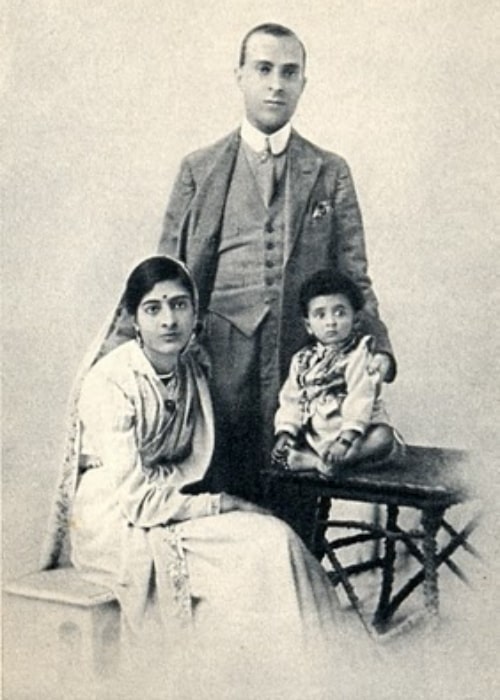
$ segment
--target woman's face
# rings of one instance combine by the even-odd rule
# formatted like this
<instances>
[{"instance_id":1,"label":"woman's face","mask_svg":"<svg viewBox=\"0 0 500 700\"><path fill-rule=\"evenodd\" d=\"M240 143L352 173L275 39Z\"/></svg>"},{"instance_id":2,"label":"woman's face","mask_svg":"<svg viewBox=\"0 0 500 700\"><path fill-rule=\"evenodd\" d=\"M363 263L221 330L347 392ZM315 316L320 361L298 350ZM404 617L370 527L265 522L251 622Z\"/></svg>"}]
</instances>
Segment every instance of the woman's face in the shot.
<instances>
[{"instance_id":1,"label":"woman's face","mask_svg":"<svg viewBox=\"0 0 500 700\"><path fill-rule=\"evenodd\" d=\"M144 344L143 349L153 365L159 369L165 369L176 361L179 354L187 344L193 331L195 320L195 314L191 296L179 280L166 280L157 283L142 299L136 312L136 323L140 331Z\"/></svg>"}]
</instances>

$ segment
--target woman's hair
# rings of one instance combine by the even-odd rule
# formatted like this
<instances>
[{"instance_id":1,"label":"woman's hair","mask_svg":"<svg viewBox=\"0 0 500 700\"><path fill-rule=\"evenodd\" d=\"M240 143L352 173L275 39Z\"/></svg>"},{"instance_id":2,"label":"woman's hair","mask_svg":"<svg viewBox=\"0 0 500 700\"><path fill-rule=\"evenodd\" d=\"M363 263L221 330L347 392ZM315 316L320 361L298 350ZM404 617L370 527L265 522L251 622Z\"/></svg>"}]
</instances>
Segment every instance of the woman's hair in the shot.
<instances>
[{"instance_id":1,"label":"woman's hair","mask_svg":"<svg viewBox=\"0 0 500 700\"><path fill-rule=\"evenodd\" d=\"M325 296L337 294L343 294L350 302L355 312L362 310L365 300L362 292L358 285L348 277L338 272L328 269L323 269L315 273L305 280L300 289L299 296L299 302L302 314L305 319L308 315L309 303L314 298L320 296Z\"/></svg>"},{"instance_id":2,"label":"woman's hair","mask_svg":"<svg viewBox=\"0 0 500 700\"><path fill-rule=\"evenodd\" d=\"M127 312L134 317L141 301L147 293L151 291L157 283L169 280L174 280L180 282L190 296L194 306L196 307L196 295L194 283L186 267L178 261L172 258L164 256L155 256L142 261L132 272L127 281L124 296L124 304Z\"/></svg>"}]
</instances>

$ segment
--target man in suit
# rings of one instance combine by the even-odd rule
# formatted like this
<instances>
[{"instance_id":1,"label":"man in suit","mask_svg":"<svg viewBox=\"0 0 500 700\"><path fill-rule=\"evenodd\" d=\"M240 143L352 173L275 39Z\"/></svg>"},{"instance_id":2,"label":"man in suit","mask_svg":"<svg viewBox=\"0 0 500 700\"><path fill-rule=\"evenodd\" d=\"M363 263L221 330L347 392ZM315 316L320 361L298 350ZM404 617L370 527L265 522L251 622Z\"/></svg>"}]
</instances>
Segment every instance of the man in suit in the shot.
<instances>
[{"instance_id":1,"label":"man in suit","mask_svg":"<svg viewBox=\"0 0 500 700\"><path fill-rule=\"evenodd\" d=\"M159 251L181 258L191 269L199 287L200 309L205 325L205 338L213 364L212 389L216 420L216 453L213 472L213 486L253 500L261 499L260 469L269 459L273 441L273 421L280 386L287 372L291 355L307 341L298 303L298 289L307 275L328 265L349 275L361 287L366 299L363 330L375 336L376 353L372 369L388 382L395 376L395 363L385 326L378 317L377 302L368 276L362 220L348 166L342 158L319 148L304 139L289 125L305 85L306 49L295 34L281 25L267 24L253 28L243 40L236 78L244 98L245 116L241 127L213 145L190 154L183 161L168 204Z\"/></svg>"}]
</instances>

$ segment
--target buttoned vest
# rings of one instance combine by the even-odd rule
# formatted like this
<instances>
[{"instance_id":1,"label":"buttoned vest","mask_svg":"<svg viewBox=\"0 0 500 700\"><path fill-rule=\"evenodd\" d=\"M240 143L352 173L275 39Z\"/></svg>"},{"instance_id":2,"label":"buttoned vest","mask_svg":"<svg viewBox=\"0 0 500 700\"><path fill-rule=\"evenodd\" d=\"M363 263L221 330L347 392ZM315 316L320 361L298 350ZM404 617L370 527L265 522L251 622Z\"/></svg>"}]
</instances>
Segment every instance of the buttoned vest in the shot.
<instances>
[{"instance_id":1,"label":"buttoned vest","mask_svg":"<svg viewBox=\"0 0 500 700\"><path fill-rule=\"evenodd\" d=\"M228 320L247 336L252 335L269 312L275 310L279 303L282 285L286 166L282 176L276 184L275 195L270 207L266 207L245 153L240 146L225 205L218 255L218 266L209 308Z\"/></svg>"}]
</instances>

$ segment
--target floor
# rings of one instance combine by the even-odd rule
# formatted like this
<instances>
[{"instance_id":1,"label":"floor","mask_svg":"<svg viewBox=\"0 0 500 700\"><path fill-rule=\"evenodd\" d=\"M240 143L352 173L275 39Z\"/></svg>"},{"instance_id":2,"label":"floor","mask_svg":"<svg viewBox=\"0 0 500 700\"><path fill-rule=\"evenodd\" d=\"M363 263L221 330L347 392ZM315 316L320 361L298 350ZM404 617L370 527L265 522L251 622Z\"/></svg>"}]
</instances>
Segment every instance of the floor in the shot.
<instances>
[{"instance_id":1,"label":"floor","mask_svg":"<svg viewBox=\"0 0 500 700\"><path fill-rule=\"evenodd\" d=\"M500 628L498 597L495 586L497 579L494 566L477 560L461 549L453 558L467 573L473 588L464 585L450 570L443 566L439 569L440 613L437 624L415 614L423 610L423 597L421 587L403 604L387 634L377 637L374 643L380 653L380 663L370 664L363 658L352 660L355 665L359 664L359 683L346 687L341 683L326 696L307 694L303 700L421 700L490 700L500 696L500 676L497 672ZM37 667L35 658L49 658L51 650L46 648L47 656L27 651L26 640L29 630L19 628L18 621L9 617L8 603L4 608L3 651L3 697L7 700L38 700L45 697L66 699L66 690L57 695L58 683L54 664L46 661ZM368 614L375 605L379 582L378 574L372 572L361 576L355 581L356 589ZM496 560L499 548L493 537L489 540L485 533L494 532L493 516L484 519L480 529L471 540L486 556L489 561ZM119 700L111 687L105 683L91 692L88 680L81 678L70 696L84 700ZM236 688L228 688L227 700L250 700L251 695ZM172 695L149 695L144 687L141 700L171 700ZM407 576L412 564L408 562L398 570L396 585ZM339 591L346 615L355 615L343 594ZM285 700L285 696L276 698L271 689L263 700ZM457 527L466 515L460 512L453 522ZM191 696L182 696L184 700L191 700ZM208 688L206 698L212 698ZM129 697L136 700L136 692ZM213 700L222 700L220 694Z\"/></svg>"}]
</instances>

